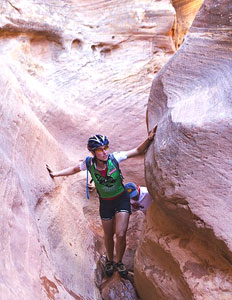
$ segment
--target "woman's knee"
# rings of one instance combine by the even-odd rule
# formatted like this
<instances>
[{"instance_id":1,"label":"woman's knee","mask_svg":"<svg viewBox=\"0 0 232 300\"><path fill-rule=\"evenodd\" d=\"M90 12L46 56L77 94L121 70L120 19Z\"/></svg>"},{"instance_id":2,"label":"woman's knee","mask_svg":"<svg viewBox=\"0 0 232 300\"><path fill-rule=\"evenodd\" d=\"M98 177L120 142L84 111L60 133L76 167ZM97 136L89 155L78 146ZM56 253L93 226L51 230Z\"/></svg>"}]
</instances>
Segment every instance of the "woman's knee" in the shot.
<instances>
[{"instance_id":1,"label":"woman's knee","mask_svg":"<svg viewBox=\"0 0 232 300\"><path fill-rule=\"evenodd\" d=\"M116 232L116 238L119 239L117 238L122 239L126 237L126 232L128 231L124 230L120 230Z\"/></svg>"}]
</instances>

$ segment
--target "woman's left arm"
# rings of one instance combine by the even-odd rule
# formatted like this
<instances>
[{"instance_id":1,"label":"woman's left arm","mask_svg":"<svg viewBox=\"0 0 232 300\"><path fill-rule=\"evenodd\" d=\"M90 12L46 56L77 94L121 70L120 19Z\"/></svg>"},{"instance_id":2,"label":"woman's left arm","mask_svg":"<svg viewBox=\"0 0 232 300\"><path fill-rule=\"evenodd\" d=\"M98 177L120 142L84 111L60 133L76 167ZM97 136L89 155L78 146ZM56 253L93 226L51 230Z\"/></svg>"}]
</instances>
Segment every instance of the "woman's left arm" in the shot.
<instances>
[{"instance_id":1,"label":"woman's left arm","mask_svg":"<svg viewBox=\"0 0 232 300\"><path fill-rule=\"evenodd\" d=\"M146 139L140 145L133 149L126 151L127 157L128 158L129 158L143 154L147 149L154 138L157 128L157 124L156 124L151 131Z\"/></svg>"}]
</instances>

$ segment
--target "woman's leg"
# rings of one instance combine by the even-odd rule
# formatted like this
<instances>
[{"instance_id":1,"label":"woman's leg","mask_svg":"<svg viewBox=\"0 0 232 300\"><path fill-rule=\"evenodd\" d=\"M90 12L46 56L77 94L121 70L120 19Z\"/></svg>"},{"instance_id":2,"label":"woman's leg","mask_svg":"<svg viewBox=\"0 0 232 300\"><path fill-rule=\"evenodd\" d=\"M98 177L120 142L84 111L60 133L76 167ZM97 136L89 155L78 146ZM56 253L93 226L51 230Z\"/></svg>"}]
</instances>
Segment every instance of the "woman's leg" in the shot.
<instances>
[{"instance_id":1,"label":"woman's leg","mask_svg":"<svg viewBox=\"0 0 232 300\"><path fill-rule=\"evenodd\" d=\"M102 218L102 225L104 233L104 241L107 254L107 257L109 261L113 261L114 255L114 238L113 240L114 232L114 221L113 219L109 220L103 220Z\"/></svg>"},{"instance_id":2,"label":"woman's leg","mask_svg":"<svg viewBox=\"0 0 232 300\"><path fill-rule=\"evenodd\" d=\"M119 212L115 214L115 225L116 243L116 263L120 262L122 260L126 247L126 236L129 220L129 218L130 214L126 212Z\"/></svg>"}]
</instances>

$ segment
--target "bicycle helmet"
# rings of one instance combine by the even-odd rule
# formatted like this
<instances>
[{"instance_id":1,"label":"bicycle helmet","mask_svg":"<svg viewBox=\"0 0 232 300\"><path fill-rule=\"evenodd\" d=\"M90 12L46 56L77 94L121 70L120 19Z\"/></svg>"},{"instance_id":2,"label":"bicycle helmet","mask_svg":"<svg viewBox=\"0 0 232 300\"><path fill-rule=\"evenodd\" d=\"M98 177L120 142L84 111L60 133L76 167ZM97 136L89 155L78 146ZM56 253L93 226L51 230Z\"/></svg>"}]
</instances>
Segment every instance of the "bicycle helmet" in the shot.
<instances>
[{"instance_id":1,"label":"bicycle helmet","mask_svg":"<svg viewBox=\"0 0 232 300\"><path fill-rule=\"evenodd\" d=\"M109 141L106 136L98 134L96 135L95 135L89 138L88 142L87 147L89 151L93 151L98 148L102 146L110 144L109 143Z\"/></svg>"}]
</instances>

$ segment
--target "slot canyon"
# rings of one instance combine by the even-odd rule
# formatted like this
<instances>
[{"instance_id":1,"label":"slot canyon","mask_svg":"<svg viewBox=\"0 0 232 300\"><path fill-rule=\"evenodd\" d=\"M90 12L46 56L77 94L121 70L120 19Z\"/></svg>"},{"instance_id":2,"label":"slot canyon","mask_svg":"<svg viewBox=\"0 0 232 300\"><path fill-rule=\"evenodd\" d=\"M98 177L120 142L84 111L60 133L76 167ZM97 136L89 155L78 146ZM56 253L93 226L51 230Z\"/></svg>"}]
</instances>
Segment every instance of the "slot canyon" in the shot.
<instances>
[{"instance_id":1,"label":"slot canyon","mask_svg":"<svg viewBox=\"0 0 232 300\"><path fill-rule=\"evenodd\" d=\"M0 300L232 300L232 161L230 157L232 150L232 0L40 0L0 0L0 102L1 200L0 255L1 261ZM155 124L158 124L156 135L145 154L120 163L125 183L131 181L147 188L153 200L145 215L140 211L131 214L127 236L127 247L123 260L129 271L128 278L120 278L116 272L110 279L104 276L103 266L105 253L103 234L99 212L99 202L96 190L90 191L90 200L86 196L86 171L71 176L51 178L46 168L47 163L54 171L78 164L88 156L87 142L89 137L97 133L105 134L110 140L110 152L132 149L144 140Z\"/></svg>"}]
</instances>

